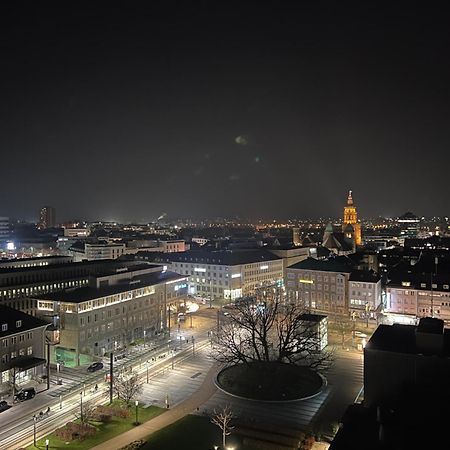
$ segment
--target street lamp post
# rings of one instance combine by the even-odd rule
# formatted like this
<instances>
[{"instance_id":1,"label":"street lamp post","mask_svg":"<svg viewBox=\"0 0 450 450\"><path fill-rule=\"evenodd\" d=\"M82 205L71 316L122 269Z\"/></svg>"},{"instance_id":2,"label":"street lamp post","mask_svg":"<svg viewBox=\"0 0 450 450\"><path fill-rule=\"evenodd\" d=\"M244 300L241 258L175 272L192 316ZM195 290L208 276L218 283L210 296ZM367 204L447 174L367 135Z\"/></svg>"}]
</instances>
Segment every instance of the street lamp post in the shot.
<instances>
[{"instance_id":1,"label":"street lamp post","mask_svg":"<svg viewBox=\"0 0 450 450\"><path fill-rule=\"evenodd\" d=\"M144 349L146 346L146 330L143 331L144 339Z\"/></svg>"},{"instance_id":2,"label":"street lamp post","mask_svg":"<svg viewBox=\"0 0 450 450\"><path fill-rule=\"evenodd\" d=\"M209 307L211 310L212 306L212 279L210 279L209 282L210 293L209 300Z\"/></svg>"},{"instance_id":3,"label":"street lamp post","mask_svg":"<svg viewBox=\"0 0 450 450\"><path fill-rule=\"evenodd\" d=\"M57 362L57 385L62 384L62 383L60 379L60 364L61 363Z\"/></svg>"},{"instance_id":4,"label":"street lamp post","mask_svg":"<svg viewBox=\"0 0 450 450\"><path fill-rule=\"evenodd\" d=\"M135 425L138 425L139 424L138 419L138 405L139 403L137 399L135 402L135 419L136 417Z\"/></svg>"},{"instance_id":5,"label":"street lamp post","mask_svg":"<svg viewBox=\"0 0 450 450\"><path fill-rule=\"evenodd\" d=\"M62 408L62 395L60 395L59 398L59 404L61 410Z\"/></svg>"},{"instance_id":6,"label":"street lamp post","mask_svg":"<svg viewBox=\"0 0 450 450\"><path fill-rule=\"evenodd\" d=\"M80 392L80 415L81 423L83 423L83 418L84 420L83 415L83 392Z\"/></svg>"},{"instance_id":7,"label":"street lamp post","mask_svg":"<svg viewBox=\"0 0 450 450\"><path fill-rule=\"evenodd\" d=\"M37 418L34 414L33 417L33 439L34 445L36 448L36 426Z\"/></svg>"}]
</instances>

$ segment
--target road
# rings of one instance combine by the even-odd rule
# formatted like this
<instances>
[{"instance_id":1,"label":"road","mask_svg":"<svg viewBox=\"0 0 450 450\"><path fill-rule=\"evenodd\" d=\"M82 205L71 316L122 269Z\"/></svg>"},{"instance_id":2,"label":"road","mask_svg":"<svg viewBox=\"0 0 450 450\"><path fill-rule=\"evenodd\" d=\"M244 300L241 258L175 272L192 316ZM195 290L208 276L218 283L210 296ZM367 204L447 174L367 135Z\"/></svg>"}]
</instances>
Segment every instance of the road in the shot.
<instances>
[{"instance_id":1,"label":"road","mask_svg":"<svg viewBox=\"0 0 450 450\"><path fill-rule=\"evenodd\" d=\"M62 385L56 385L56 374L52 377L55 381L50 390L43 393L39 393L34 399L14 404L11 408L0 415L0 450L12 450L20 448L33 442L34 422L33 415L39 418L36 422L36 435L38 439L53 431L68 421L74 419L74 413L80 409L81 400L99 403L103 403L109 399L108 383L104 382L105 376L109 371L109 365L104 370L91 374L86 372L86 368L72 369L63 369L58 377L62 380ZM197 353L210 346L210 340L207 332L211 327L212 321L207 317L194 317L192 328L190 320L172 330L170 341L160 342L152 347L146 346L136 347L127 358L114 364L119 371L121 366L132 367L135 372L139 373L144 384L148 378L153 378L167 371L178 367L188 360L196 357ZM50 406L49 414L39 416L40 411L44 411ZM97 383L98 391L93 389Z\"/></svg>"},{"instance_id":2,"label":"road","mask_svg":"<svg viewBox=\"0 0 450 450\"><path fill-rule=\"evenodd\" d=\"M162 343L155 349L136 347L134 353L121 363L133 367L141 376L144 389L139 401L144 404L165 407L167 399L171 407L176 405L190 397L198 388L214 362L210 356L210 342L207 331L215 328L217 317L217 309L204 308L194 315L191 328L190 319L172 329L171 346L179 348L176 352L168 353L166 343ZM243 401L218 392L203 405L199 405L199 414L207 414L223 404L231 404L235 415L243 417L250 417L260 424L268 423L298 429L313 428L328 433L340 419L347 406L353 402L362 387L363 377L362 353L351 348L343 350L340 345L336 345L336 363L327 376L328 384L325 390L316 397L300 402L288 404L271 405L269 409L265 403ZM100 374L86 374L85 370L62 370L63 386L54 385L47 393L38 395L35 399L17 405L0 415L0 450L14 450L32 442L33 438L33 421L32 416L50 405L51 409L49 416L37 422L37 438L42 437L74 418L74 412L80 409L80 391L85 401L104 402L108 400L108 385L102 381L106 371ZM97 392L90 391L95 384L100 385ZM59 396L64 388L64 392L60 406ZM193 345L191 336L196 336Z\"/></svg>"}]
</instances>

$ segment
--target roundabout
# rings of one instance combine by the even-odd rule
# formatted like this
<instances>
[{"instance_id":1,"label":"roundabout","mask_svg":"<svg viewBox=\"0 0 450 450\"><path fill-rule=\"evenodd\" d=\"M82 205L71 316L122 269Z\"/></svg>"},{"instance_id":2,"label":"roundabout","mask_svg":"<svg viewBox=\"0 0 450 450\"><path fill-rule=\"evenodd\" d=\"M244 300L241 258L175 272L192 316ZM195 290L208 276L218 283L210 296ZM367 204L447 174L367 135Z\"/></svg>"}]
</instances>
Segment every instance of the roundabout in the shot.
<instances>
[{"instance_id":1,"label":"roundabout","mask_svg":"<svg viewBox=\"0 0 450 450\"><path fill-rule=\"evenodd\" d=\"M216 386L222 391L232 396L248 400L272 402L281 402L305 400L319 394L326 385L326 379L321 375L310 368L275 362L253 362L245 364L238 364L224 368L218 374L215 381Z\"/></svg>"}]
</instances>

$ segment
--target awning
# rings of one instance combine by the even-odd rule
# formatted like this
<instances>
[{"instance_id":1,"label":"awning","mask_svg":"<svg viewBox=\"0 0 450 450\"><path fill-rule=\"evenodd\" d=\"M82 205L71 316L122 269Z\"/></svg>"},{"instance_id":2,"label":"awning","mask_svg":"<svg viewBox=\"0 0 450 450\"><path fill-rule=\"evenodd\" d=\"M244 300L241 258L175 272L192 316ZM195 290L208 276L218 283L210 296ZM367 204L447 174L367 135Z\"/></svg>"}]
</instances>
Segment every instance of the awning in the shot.
<instances>
[{"instance_id":1,"label":"awning","mask_svg":"<svg viewBox=\"0 0 450 450\"><path fill-rule=\"evenodd\" d=\"M46 363L46 360L42 358L39 358L31 356L25 356L23 357L19 357L12 360L11 361L9 365L11 369L14 368L19 370L20 371L24 371L41 365Z\"/></svg>"}]
</instances>

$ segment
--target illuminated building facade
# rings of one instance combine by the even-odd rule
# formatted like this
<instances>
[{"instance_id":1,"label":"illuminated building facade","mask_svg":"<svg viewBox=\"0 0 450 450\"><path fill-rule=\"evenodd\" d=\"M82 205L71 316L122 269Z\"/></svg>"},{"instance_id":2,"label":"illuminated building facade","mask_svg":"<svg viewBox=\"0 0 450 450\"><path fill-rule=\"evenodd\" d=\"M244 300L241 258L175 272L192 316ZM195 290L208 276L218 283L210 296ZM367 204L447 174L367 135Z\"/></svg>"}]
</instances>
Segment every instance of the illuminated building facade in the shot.
<instances>
[{"instance_id":1,"label":"illuminated building facade","mask_svg":"<svg viewBox=\"0 0 450 450\"><path fill-rule=\"evenodd\" d=\"M187 277L189 288L189 294L209 300L225 299L232 301L244 296L253 295L257 287L283 282L283 259L265 250L255 250L188 251L180 253L158 254L153 254L149 252L140 252L136 255L136 259L170 265L171 269Z\"/></svg>"},{"instance_id":2,"label":"illuminated building facade","mask_svg":"<svg viewBox=\"0 0 450 450\"><path fill-rule=\"evenodd\" d=\"M44 206L40 211L39 221L38 228L41 229L52 228L56 226L56 215L55 210L53 207L49 206Z\"/></svg>"},{"instance_id":3,"label":"illuminated building facade","mask_svg":"<svg viewBox=\"0 0 450 450\"><path fill-rule=\"evenodd\" d=\"M2 392L9 391L13 382L16 386L16 389L36 378L45 374L45 331L48 325L45 321L16 310L0 305L0 322L1 326L0 337L0 388Z\"/></svg>"},{"instance_id":4,"label":"illuminated building facade","mask_svg":"<svg viewBox=\"0 0 450 450\"><path fill-rule=\"evenodd\" d=\"M352 191L350 190L348 195L346 207L345 205L344 209L343 224L342 228L344 233L346 237L355 239L355 245L361 245L362 242L361 225L358 221L357 214L357 210L354 204L352 196ZM353 236L349 236L352 230L347 226L350 225L353 227Z\"/></svg>"},{"instance_id":5,"label":"illuminated building facade","mask_svg":"<svg viewBox=\"0 0 450 450\"><path fill-rule=\"evenodd\" d=\"M289 301L302 304L307 309L314 312L343 315L349 315L349 280L353 267L351 260L344 256L338 256L327 260L319 260L312 258L307 259L291 266L286 269L286 278L285 282L287 297Z\"/></svg>"},{"instance_id":6,"label":"illuminated building facade","mask_svg":"<svg viewBox=\"0 0 450 450\"><path fill-rule=\"evenodd\" d=\"M51 322L59 331L60 341L55 347L54 357L59 361L63 361L66 366L75 366L89 362L110 352L120 352L137 340L149 340L157 334L165 331L170 324L168 309L176 309L178 305L185 302L187 297L187 278L171 271L166 271L164 267L140 263L134 266L116 270L104 276L91 277L88 286L45 294L37 298L37 315Z\"/></svg>"}]
</instances>

